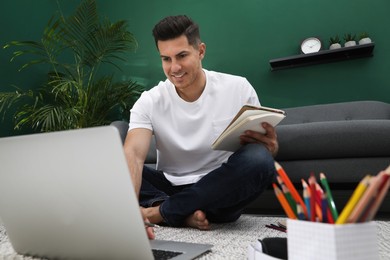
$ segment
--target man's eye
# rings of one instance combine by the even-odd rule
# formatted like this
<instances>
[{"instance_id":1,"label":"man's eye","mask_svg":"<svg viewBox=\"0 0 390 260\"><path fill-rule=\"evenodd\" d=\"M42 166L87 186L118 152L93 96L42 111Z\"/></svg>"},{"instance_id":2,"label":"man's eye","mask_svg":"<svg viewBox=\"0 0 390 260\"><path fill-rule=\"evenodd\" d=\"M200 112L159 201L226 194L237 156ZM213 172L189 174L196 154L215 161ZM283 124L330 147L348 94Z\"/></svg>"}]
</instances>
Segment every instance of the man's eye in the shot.
<instances>
[{"instance_id":1,"label":"man's eye","mask_svg":"<svg viewBox=\"0 0 390 260\"><path fill-rule=\"evenodd\" d=\"M166 57L162 57L162 61L166 62L170 60L170 58Z\"/></svg>"}]
</instances>

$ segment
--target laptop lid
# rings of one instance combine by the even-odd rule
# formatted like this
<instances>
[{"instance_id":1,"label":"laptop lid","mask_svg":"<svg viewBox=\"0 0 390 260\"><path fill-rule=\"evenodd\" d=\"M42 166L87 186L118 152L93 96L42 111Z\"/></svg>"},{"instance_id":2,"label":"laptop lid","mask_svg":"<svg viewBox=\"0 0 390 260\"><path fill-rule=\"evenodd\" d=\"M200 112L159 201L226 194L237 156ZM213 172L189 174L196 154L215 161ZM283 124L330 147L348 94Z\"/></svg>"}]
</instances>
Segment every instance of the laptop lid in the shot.
<instances>
[{"instance_id":1,"label":"laptop lid","mask_svg":"<svg viewBox=\"0 0 390 260\"><path fill-rule=\"evenodd\" d=\"M16 252L20 254L52 258L109 259L153 259L153 257L129 173L120 138L117 129L111 126L90 128L12 137L0 138L0 217L6 229L10 241ZM203 252L210 250L211 245L201 247Z\"/></svg>"}]
</instances>

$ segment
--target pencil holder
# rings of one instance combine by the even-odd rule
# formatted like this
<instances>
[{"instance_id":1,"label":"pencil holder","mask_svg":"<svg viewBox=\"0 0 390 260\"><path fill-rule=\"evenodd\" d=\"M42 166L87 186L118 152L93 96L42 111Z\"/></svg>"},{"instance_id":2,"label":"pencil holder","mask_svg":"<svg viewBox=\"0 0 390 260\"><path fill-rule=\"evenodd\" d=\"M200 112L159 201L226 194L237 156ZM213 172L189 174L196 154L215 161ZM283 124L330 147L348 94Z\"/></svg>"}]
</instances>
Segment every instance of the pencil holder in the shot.
<instances>
[{"instance_id":1,"label":"pencil holder","mask_svg":"<svg viewBox=\"0 0 390 260\"><path fill-rule=\"evenodd\" d=\"M375 260L379 259L379 255L377 239L376 224L373 222L369 222L354 224L346 224L338 225L298 220L288 219L287 222L288 260L327 260L331 259L340 260Z\"/></svg>"}]
</instances>

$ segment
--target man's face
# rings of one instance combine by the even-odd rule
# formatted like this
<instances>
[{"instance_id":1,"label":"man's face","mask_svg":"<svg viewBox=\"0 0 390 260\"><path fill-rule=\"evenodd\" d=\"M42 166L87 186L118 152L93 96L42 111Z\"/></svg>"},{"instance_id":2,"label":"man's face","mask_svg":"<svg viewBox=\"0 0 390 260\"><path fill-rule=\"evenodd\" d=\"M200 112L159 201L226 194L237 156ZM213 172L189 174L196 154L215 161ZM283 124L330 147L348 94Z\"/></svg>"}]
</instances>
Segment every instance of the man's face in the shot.
<instances>
[{"instance_id":1,"label":"man's face","mask_svg":"<svg viewBox=\"0 0 390 260\"><path fill-rule=\"evenodd\" d=\"M162 61L162 67L164 72L167 77L178 89L183 90L192 86L197 86L198 80L200 80L200 73L202 73L202 67L201 62L205 53L205 46L203 43L199 44L197 49L188 43L187 37L183 35L174 39L163 41L158 41L157 45L159 50Z\"/></svg>"}]
</instances>

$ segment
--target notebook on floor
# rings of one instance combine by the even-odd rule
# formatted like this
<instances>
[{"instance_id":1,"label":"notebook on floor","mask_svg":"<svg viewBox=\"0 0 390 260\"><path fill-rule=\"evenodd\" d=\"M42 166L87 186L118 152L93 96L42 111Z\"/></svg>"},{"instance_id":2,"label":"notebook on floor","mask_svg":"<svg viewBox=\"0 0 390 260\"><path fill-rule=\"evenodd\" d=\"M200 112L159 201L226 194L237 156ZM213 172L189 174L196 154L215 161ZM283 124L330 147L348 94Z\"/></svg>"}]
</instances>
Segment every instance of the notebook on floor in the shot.
<instances>
[{"instance_id":1,"label":"notebook on floor","mask_svg":"<svg viewBox=\"0 0 390 260\"><path fill-rule=\"evenodd\" d=\"M168 241L150 241L147 237L125 158L121 141L117 129L111 126L11 137L0 138L0 216L11 243L16 253L47 258L66 259L153 259L152 249L180 252L174 259L191 259L210 250L212 245L174 242Z\"/></svg>"}]
</instances>

